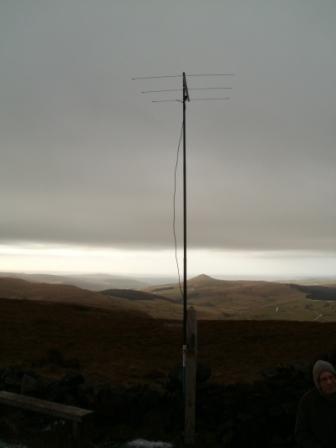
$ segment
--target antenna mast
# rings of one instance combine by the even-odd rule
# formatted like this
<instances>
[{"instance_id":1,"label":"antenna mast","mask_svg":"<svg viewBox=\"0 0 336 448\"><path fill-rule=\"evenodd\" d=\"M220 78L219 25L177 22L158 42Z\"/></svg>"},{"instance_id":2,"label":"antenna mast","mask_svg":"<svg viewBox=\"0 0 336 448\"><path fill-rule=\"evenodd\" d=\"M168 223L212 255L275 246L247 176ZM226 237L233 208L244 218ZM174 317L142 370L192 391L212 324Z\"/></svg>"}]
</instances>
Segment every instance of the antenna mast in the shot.
<instances>
[{"instance_id":1,"label":"antenna mast","mask_svg":"<svg viewBox=\"0 0 336 448\"><path fill-rule=\"evenodd\" d=\"M181 102L183 109L183 121L182 125L183 141L183 350L182 348L183 385L185 412L185 440L186 444L194 443L195 431L195 399L196 377L196 323L194 310L190 310L189 318L192 318L188 323L189 328L187 329L188 312L187 305L188 298L187 283L187 179L186 135L186 103L192 100L201 101L224 100L228 100L229 97L220 98L216 97L208 98L190 98L189 91L212 90L222 90L231 89L231 87L193 87L188 89L186 72L182 72L182 77L182 92L178 89L147 90L140 93L147 94L178 92L182 93L182 100L180 99L167 98L151 101L155 103L164 102ZM131 78L134 80L140 80L168 78L179 78L181 75L165 75L161 76L150 76ZM214 77L233 76L235 74L219 74L196 74L188 75L188 77L205 77L210 76ZM175 192L174 194L174 225L175 227ZM177 245L174 226L175 245L176 251ZM178 261L176 256L178 272L179 272ZM179 140L179 149L181 140Z\"/></svg>"},{"instance_id":2,"label":"antenna mast","mask_svg":"<svg viewBox=\"0 0 336 448\"><path fill-rule=\"evenodd\" d=\"M186 72L182 72L182 100L178 99L167 98L156 100L152 100L153 103L170 102L181 102L183 107L183 260L184 271L183 275L183 353L186 349L187 339L187 302L188 298L187 293L187 169L186 146L186 102L195 101L229 100L231 97L221 97L203 98L197 97L190 98L189 94L189 90L197 91L204 90L231 90L231 87L222 86L218 87L196 87L188 89ZM163 75L159 76L144 76L131 78L133 80L147 80L171 78L180 78L181 75ZM188 77L231 77L236 75L233 73L217 73L213 74L188 74ZM150 90L141 91L142 94L150 94L174 92L180 92L180 89L173 89ZM185 360L183 355L183 365Z\"/></svg>"},{"instance_id":3,"label":"antenna mast","mask_svg":"<svg viewBox=\"0 0 336 448\"><path fill-rule=\"evenodd\" d=\"M186 154L186 101L190 102L190 100L185 72L183 72L182 80L183 86L183 152L183 231L184 235L183 242L184 240L183 249L184 262L183 264L184 268L183 277L183 344L185 349L187 341L187 275L187 170L186 161L187 163Z\"/></svg>"}]
</instances>

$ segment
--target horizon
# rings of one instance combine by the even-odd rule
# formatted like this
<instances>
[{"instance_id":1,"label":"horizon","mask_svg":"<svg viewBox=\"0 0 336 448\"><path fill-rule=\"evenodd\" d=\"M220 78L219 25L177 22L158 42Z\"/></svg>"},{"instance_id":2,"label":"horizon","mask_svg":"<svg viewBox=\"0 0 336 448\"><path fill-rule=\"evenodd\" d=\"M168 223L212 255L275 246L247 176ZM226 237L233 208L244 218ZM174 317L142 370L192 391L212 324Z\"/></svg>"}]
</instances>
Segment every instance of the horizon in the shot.
<instances>
[{"instance_id":1,"label":"horizon","mask_svg":"<svg viewBox=\"0 0 336 448\"><path fill-rule=\"evenodd\" d=\"M104 275L143 278L179 278L173 250L149 251L144 250L132 251L116 250L105 248L92 248L55 245L51 248L47 245L34 245L26 244L23 252L21 246L0 245L0 272L9 273L59 275ZM313 278L320 279L326 279L336 277L336 256L331 252L327 258L324 253L287 251L288 253L272 251L267 252L255 251L211 251L190 249L188 253L188 279L203 273L212 277L224 279L305 279ZM181 278L182 274L181 265L179 264Z\"/></svg>"},{"instance_id":2,"label":"horizon","mask_svg":"<svg viewBox=\"0 0 336 448\"><path fill-rule=\"evenodd\" d=\"M74 277L94 277L101 278L109 277L119 279L142 280L153 281L158 280L169 283L178 283L178 277L175 278L169 275L152 275L124 274L120 274L97 272L90 273L70 272L56 272L22 271L0 271L0 277L21 276L19 275L28 276ZM217 280L238 281L254 281L277 282L282 283L286 282L307 281L325 281L336 280L336 275L304 276L291 276L281 275L277 276L271 275L267 276L258 274L254 275L223 275L219 274L209 275L206 273L201 273L188 276L188 281L200 277L204 275L209 278Z\"/></svg>"}]
</instances>

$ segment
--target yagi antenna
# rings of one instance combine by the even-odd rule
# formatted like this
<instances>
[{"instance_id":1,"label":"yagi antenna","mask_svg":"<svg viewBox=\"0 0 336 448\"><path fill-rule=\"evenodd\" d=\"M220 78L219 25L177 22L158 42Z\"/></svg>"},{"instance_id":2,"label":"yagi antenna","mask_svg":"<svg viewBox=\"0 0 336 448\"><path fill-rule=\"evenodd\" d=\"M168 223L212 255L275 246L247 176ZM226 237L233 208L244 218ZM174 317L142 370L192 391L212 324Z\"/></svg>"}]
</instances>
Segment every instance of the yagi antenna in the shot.
<instances>
[{"instance_id":1,"label":"yagi antenna","mask_svg":"<svg viewBox=\"0 0 336 448\"><path fill-rule=\"evenodd\" d=\"M192 101L221 101L231 99L228 97L218 97L190 98L189 91L222 90L230 90L231 87L222 86L214 87L194 87L189 89L187 83L187 77L185 71L181 75L170 75L150 76L136 77L131 79L136 80L147 80L171 78L182 78L182 85L180 89L145 90L140 93L149 94L179 92L182 94L180 99L172 98L161 98L152 101L153 103L170 102L178 102L182 103L183 111L183 121L182 125L183 137L183 258L183 343L182 352L183 378L185 387L187 388L186 356L188 349L193 349L187 345L187 302L188 298L187 291L187 187L186 132L186 103ZM233 73L217 74L193 74L187 76L189 77L230 77L235 75ZM175 229L175 192L174 194L174 226L175 248L175 255L177 251L177 247ZM187 405L186 392L185 394L185 410ZM182 134L181 133L178 148L180 148ZM179 271L178 260L176 255L178 273ZM176 167L178 162L178 155L177 157ZM180 283L180 274L179 281Z\"/></svg>"},{"instance_id":2,"label":"yagi antenna","mask_svg":"<svg viewBox=\"0 0 336 448\"><path fill-rule=\"evenodd\" d=\"M134 80L147 80L173 78L182 78L182 86L178 89L173 88L169 89L144 90L140 93L145 94L153 94L162 93L181 92L181 98L160 98L156 100L152 100L153 103L174 102L178 102L182 103L183 109L183 232L184 238L183 251L184 257L183 296L183 348L185 349L187 341L187 284L187 181L186 158L186 103L192 101L222 101L229 100L231 97L217 97L191 98L188 92L195 91L209 91L230 90L233 88L229 86L220 86L194 87L188 88L187 82L187 78L192 77L232 77L236 75L232 73L188 74L188 75L183 71L182 75L176 75L143 76L131 78Z\"/></svg>"}]
</instances>

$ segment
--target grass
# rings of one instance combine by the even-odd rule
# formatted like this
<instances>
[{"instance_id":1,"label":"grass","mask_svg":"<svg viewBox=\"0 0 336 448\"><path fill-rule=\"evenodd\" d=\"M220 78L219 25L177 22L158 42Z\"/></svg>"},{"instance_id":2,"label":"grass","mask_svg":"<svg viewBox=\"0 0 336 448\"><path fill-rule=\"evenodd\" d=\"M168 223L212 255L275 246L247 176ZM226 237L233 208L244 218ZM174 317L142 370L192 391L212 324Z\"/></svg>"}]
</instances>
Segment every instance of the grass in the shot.
<instances>
[{"instance_id":1,"label":"grass","mask_svg":"<svg viewBox=\"0 0 336 448\"><path fill-rule=\"evenodd\" d=\"M170 370L181 362L181 321L152 319L133 312L98 309L80 306L32 301L0 299L0 367L16 365L34 369L43 374L51 376L58 376L64 374L75 359L84 374L95 381L109 381L116 384L148 383L154 380L164 380ZM336 323L299 322L291 321L200 321L198 330L199 348L199 360L212 368L213 374L212 379L219 382L253 381L259 377L261 369L301 360L312 361L319 353L333 350L335 346L334 337L336 330ZM60 353L65 362L55 362L50 358L50 353Z\"/></svg>"}]
</instances>

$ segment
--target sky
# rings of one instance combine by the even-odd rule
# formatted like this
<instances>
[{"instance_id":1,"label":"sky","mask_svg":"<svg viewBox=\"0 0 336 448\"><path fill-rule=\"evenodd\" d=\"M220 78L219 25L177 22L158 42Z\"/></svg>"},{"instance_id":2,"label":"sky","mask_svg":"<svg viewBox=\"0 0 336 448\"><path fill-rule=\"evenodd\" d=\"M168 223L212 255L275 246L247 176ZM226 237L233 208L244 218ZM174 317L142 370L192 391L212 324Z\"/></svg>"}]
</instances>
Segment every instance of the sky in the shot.
<instances>
[{"instance_id":1,"label":"sky","mask_svg":"<svg viewBox=\"0 0 336 448\"><path fill-rule=\"evenodd\" d=\"M135 77L186 74L191 100L186 107L189 273L247 276L292 275L334 275L336 266L335 149L336 88L335 30L336 4L333 0L207 0L57 0L1 0L0 9L0 270L8 272L103 272L146 275L176 274L172 225L173 214L174 171L182 118L181 102L176 101L155 103L151 100L181 99L181 92L141 93L150 90L181 89L181 77L131 80ZM177 173L176 226L179 248L182 243L182 175L180 158ZM233 73L233 77L195 77L187 75ZM229 96L228 101L192 101L198 98L222 98ZM191 90L205 87L230 87L230 90Z\"/></svg>"}]
</instances>

